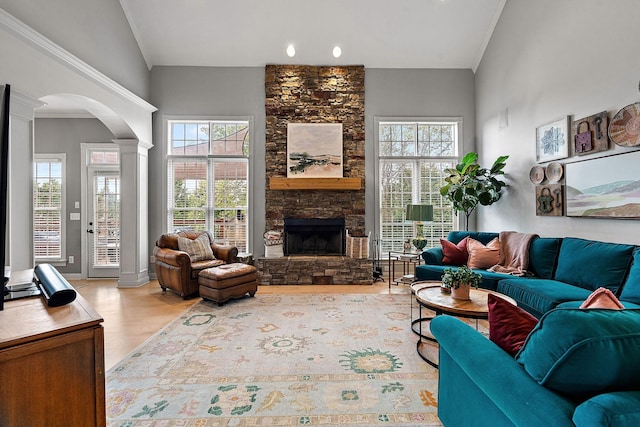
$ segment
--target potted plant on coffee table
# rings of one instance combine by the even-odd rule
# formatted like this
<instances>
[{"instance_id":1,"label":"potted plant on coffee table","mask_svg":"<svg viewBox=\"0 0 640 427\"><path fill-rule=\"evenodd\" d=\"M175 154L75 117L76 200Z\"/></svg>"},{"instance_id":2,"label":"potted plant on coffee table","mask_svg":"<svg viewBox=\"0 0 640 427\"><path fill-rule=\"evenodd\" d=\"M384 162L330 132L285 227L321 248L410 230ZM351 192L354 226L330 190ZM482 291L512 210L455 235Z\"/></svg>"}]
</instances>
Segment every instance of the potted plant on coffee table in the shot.
<instances>
[{"instance_id":1,"label":"potted plant on coffee table","mask_svg":"<svg viewBox=\"0 0 640 427\"><path fill-rule=\"evenodd\" d=\"M450 288L452 298L463 300L470 300L470 288L472 287L477 288L482 278L481 274L474 271L465 265L455 268L457 269L449 268L445 269L442 278L442 285L446 288Z\"/></svg>"}]
</instances>

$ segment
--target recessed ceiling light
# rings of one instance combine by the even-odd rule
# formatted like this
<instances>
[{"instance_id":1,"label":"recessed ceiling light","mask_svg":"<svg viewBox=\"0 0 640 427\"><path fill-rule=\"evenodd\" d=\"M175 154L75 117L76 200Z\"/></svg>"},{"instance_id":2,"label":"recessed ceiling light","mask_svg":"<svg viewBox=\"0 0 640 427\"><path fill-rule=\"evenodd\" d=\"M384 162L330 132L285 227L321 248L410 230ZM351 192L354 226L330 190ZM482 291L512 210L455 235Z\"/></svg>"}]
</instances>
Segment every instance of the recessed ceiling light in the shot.
<instances>
[{"instance_id":1,"label":"recessed ceiling light","mask_svg":"<svg viewBox=\"0 0 640 427\"><path fill-rule=\"evenodd\" d=\"M341 48L339 46L335 46L333 49L333 55L335 58L339 58L341 56L342 52Z\"/></svg>"},{"instance_id":2,"label":"recessed ceiling light","mask_svg":"<svg viewBox=\"0 0 640 427\"><path fill-rule=\"evenodd\" d=\"M289 44L286 50L287 55L290 57L294 57L296 53L295 46L294 48L293 44Z\"/></svg>"}]
</instances>

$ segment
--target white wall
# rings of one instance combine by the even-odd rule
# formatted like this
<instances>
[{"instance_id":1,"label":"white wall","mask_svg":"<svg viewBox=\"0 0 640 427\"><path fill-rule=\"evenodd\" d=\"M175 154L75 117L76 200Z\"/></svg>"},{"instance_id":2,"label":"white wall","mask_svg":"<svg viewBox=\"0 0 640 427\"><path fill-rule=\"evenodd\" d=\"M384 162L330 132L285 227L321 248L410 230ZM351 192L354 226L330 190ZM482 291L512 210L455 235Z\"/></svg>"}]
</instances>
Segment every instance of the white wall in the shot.
<instances>
[{"instance_id":1,"label":"white wall","mask_svg":"<svg viewBox=\"0 0 640 427\"><path fill-rule=\"evenodd\" d=\"M476 107L478 148L483 166L490 163L499 155L509 155L506 171L510 186L502 200L493 206L480 208L478 215L478 229L490 231L513 230L538 233L543 236L573 236L615 242L640 244L640 221L559 217L536 217L535 212L535 189L528 176L530 168L536 164L535 145L535 131L536 127L567 115L580 118L607 110L612 117L621 107L639 101L640 57L637 42L640 38L640 2L636 0L508 0L476 74ZM613 149L597 154L608 155L629 151L612 143ZM498 119L508 110L508 127L500 129ZM589 157L573 156L560 162L583 160Z\"/></svg>"}]
</instances>

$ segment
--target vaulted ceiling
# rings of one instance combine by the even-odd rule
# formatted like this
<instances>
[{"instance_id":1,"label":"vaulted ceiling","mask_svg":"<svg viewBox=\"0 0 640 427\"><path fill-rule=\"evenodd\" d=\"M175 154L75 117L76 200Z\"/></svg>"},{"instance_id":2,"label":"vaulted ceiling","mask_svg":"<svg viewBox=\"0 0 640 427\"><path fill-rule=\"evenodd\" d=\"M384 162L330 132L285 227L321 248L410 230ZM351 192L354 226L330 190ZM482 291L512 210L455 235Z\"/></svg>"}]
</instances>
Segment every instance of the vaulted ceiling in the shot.
<instances>
[{"instance_id":1,"label":"vaulted ceiling","mask_svg":"<svg viewBox=\"0 0 640 427\"><path fill-rule=\"evenodd\" d=\"M148 65L188 66L263 66L270 63L319 65L356 64L371 68L459 68L476 69L506 0L225 0L119 0ZM296 55L292 59L285 54L288 44L295 45ZM343 54L337 59L332 56L332 48L337 45L341 47Z\"/></svg>"}]
</instances>

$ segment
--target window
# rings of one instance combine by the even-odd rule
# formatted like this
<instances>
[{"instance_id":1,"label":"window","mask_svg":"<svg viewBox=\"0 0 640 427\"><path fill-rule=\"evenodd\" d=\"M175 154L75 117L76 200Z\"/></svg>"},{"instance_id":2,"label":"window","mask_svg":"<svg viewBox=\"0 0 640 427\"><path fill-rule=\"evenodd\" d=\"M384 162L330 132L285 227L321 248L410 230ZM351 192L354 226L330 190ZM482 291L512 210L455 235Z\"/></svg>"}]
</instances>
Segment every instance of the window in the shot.
<instances>
[{"instance_id":1,"label":"window","mask_svg":"<svg viewBox=\"0 0 640 427\"><path fill-rule=\"evenodd\" d=\"M423 227L424 236L428 240L427 247L439 246L439 239L446 237L449 231L457 228L456 216L450 203L440 195L439 188L444 185L445 169L454 167L459 162L458 149L461 120L385 121L376 119L379 173L379 229L381 254L393 250L402 251L405 240L414 238L417 232L416 223L405 220L406 206L410 204L429 204L434 206L434 222Z\"/></svg>"},{"instance_id":2,"label":"window","mask_svg":"<svg viewBox=\"0 0 640 427\"><path fill-rule=\"evenodd\" d=\"M248 246L249 154L250 126L251 122L247 120L237 121L189 121L169 120L168 176L168 229L172 231L183 230L210 231L216 241L237 246L239 251L248 251Z\"/></svg>"},{"instance_id":3,"label":"window","mask_svg":"<svg viewBox=\"0 0 640 427\"><path fill-rule=\"evenodd\" d=\"M33 219L34 241L34 256L37 261L59 261L65 259L64 248L64 200L64 186L65 154L50 155L36 154L34 164Z\"/></svg>"}]
</instances>

